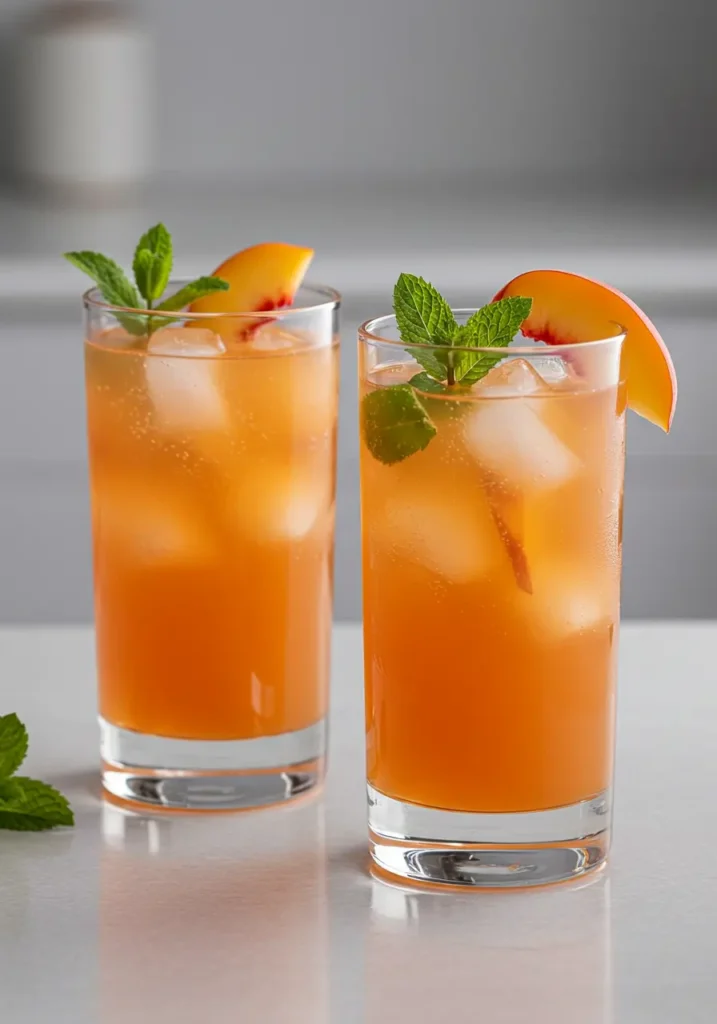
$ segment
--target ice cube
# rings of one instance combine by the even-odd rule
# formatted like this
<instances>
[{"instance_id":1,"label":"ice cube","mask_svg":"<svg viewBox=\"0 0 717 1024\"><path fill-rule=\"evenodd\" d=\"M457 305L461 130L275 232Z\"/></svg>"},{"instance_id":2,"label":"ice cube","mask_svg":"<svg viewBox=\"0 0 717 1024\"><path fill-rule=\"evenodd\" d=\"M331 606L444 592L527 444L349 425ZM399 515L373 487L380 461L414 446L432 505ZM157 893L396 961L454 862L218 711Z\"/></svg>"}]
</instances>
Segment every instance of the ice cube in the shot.
<instances>
[{"instance_id":1,"label":"ice cube","mask_svg":"<svg viewBox=\"0 0 717 1024\"><path fill-rule=\"evenodd\" d=\"M545 356L536 361L535 368L543 382L551 387L559 387L564 385L567 381L572 379L573 375L569 371L567 364L561 357L553 356Z\"/></svg>"},{"instance_id":2,"label":"ice cube","mask_svg":"<svg viewBox=\"0 0 717 1024\"><path fill-rule=\"evenodd\" d=\"M95 536L102 551L106 543L110 550L118 550L126 557L147 563L204 562L213 554L213 545L192 510L172 492L163 493L154 489L149 479L145 485L133 480L102 480L93 492L93 524Z\"/></svg>"},{"instance_id":3,"label":"ice cube","mask_svg":"<svg viewBox=\"0 0 717 1024\"><path fill-rule=\"evenodd\" d=\"M426 492L413 493L405 490L388 498L382 511L369 526L369 536L401 557L414 560L433 572L453 582L465 583L483 576L493 561L497 536L484 499L477 495L474 500L443 492L434 495Z\"/></svg>"},{"instance_id":4,"label":"ice cube","mask_svg":"<svg viewBox=\"0 0 717 1024\"><path fill-rule=\"evenodd\" d=\"M528 361L518 358L505 360L490 370L472 389L482 398L498 398L513 397L533 394L545 390L545 382L541 376Z\"/></svg>"},{"instance_id":5,"label":"ice cube","mask_svg":"<svg viewBox=\"0 0 717 1024\"><path fill-rule=\"evenodd\" d=\"M274 327L269 327L258 331L249 339L249 346L252 350L259 351L278 351L290 349L297 347L299 343L296 338Z\"/></svg>"},{"instance_id":6,"label":"ice cube","mask_svg":"<svg viewBox=\"0 0 717 1024\"><path fill-rule=\"evenodd\" d=\"M534 591L525 601L532 624L539 633L552 639L563 639L578 633L592 631L611 624L617 609L617 596L612 600L607 580L596 579L593 573L589 578L579 569L551 564L537 567L532 579Z\"/></svg>"},{"instance_id":7,"label":"ice cube","mask_svg":"<svg viewBox=\"0 0 717 1024\"><path fill-rule=\"evenodd\" d=\"M176 327L161 329L153 334L148 345L145 372L148 391L158 416L160 426L169 431L186 431L223 430L227 424L227 408L218 383L220 364L218 358L226 351L222 339L211 330L203 328Z\"/></svg>"},{"instance_id":8,"label":"ice cube","mask_svg":"<svg viewBox=\"0 0 717 1024\"><path fill-rule=\"evenodd\" d=\"M536 371L523 360L512 360L492 370L475 390L481 396L465 421L464 436L468 449L481 466L495 472L511 486L543 490L557 487L565 483L579 471L581 464L578 458L545 423L540 414L541 404L549 400L538 396L545 391L545 384Z\"/></svg>"},{"instance_id":9,"label":"ice cube","mask_svg":"<svg viewBox=\"0 0 717 1024\"><path fill-rule=\"evenodd\" d=\"M211 358L223 354L226 350L223 340L220 336L208 328L188 327L181 326L163 328L153 333L148 343L147 351L153 355L161 355L194 358Z\"/></svg>"},{"instance_id":10,"label":"ice cube","mask_svg":"<svg viewBox=\"0 0 717 1024\"><path fill-rule=\"evenodd\" d=\"M327 521L330 497L328 493L330 477L329 467L295 467L272 461L253 465L243 480L233 489L230 512L241 531L256 540L269 542L301 540L316 527L320 520Z\"/></svg>"}]
</instances>

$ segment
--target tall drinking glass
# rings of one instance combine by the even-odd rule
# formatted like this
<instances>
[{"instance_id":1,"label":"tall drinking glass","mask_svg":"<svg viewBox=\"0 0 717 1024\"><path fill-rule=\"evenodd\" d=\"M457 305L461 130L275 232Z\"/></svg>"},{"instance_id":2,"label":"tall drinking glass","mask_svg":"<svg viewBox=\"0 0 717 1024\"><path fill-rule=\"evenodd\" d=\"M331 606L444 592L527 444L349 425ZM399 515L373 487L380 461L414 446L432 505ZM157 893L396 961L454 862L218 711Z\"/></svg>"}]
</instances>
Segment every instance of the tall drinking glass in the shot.
<instances>
[{"instance_id":1,"label":"tall drinking glass","mask_svg":"<svg viewBox=\"0 0 717 1024\"><path fill-rule=\"evenodd\" d=\"M289 799L314 787L323 777L329 680L338 373L338 295L328 288L303 287L293 307L260 314L152 314L149 340L126 330L134 314L106 305L94 289L86 294L86 375L103 784L116 799L163 808L224 809L248 807Z\"/></svg>"},{"instance_id":2,"label":"tall drinking glass","mask_svg":"<svg viewBox=\"0 0 717 1024\"><path fill-rule=\"evenodd\" d=\"M608 853L611 819L626 391L621 376L622 335L558 348L528 345L485 352L493 368L479 383L449 395L414 391L435 432L424 448L396 461L387 461L371 440L377 428L372 395L410 380L421 368L399 340L394 316L364 323L359 335L366 716L369 832L372 857L380 870L415 881L474 886L522 886L568 879L598 866ZM390 440L395 456L401 430L412 430L407 414ZM464 323L474 310L457 310L456 321Z\"/></svg>"}]
</instances>

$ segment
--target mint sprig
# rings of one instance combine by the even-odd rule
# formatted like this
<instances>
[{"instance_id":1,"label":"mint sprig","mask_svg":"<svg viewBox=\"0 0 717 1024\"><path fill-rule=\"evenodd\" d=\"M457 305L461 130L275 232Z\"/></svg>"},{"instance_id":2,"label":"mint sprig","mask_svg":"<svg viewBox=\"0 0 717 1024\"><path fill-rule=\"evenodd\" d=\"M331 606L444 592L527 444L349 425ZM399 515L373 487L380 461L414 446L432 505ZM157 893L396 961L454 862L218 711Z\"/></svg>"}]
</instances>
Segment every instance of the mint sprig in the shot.
<instances>
[{"instance_id":1,"label":"mint sprig","mask_svg":"<svg viewBox=\"0 0 717 1024\"><path fill-rule=\"evenodd\" d=\"M407 384L395 385L372 392L363 398L362 429L364 438L374 457L387 464L398 462L424 449L437 430L417 393L459 397L461 390L477 382L505 357L502 349L508 346L531 310L533 299L526 297L509 297L490 303L478 310L462 326L457 323L448 303L434 286L420 277L401 273L394 288L394 309L399 333L407 352L424 368ZM400 399L392 397L394 392L407 388L414 391L411 401L404 390ZM495 354L480 350L495 347Z\"/></svg>"},{"instance_id":2,"label":"mint sprig","mask_svg":"<svg viewBox=\"0 0 717 1024\"><path fill-rule=\"evenodd\" d=\"M408 382L380 388L365 395L362 401L361 422L363 439L374 458L389 466L425 449L438 431L426 407L432 396L460 397L505 357L504 348L508 346L530 312L533 299L526 297L509 297L490 303L478 310L462 326L457 323L447 302L433 286L420 277L402 273L394 289L394 310L401 339L408 353L424 368ZM511 564L518 588L532 595L530 567L520 539L509 527L489 480L485 479L484 488L495 526Z\"/></svg>"},{"instance_id":3,"label":"mint sprig","mask_svg":"<svg viewBox=\"0 0 717 1024\"><path fill-rule=\"evenodd\" d=\"M201 277L180 289L177 293L156 304L167 288L173 265L173 248L171 235L163 224L159 223L143 234L136 247L133 260L134 285L117 263L102 254L89 251L66 252L63 257L92 278L98 286L103 297L109 304L135 310L146 310L146 313L116 313L117 320L135 337L150 336L156 326L156 318L152 318L149 311L178 312L197 299L229 288L229 283L213 275Z\"/></svg>"},{"instance_id":4,"label":"mint sprig","mask_svg":"<svg viewBox=\"0 0 717 1024\"><path fill-rule=\"evenodd\" d=\"M53 787L43 782L14 774L23 762L28 748L28 736L26 728L15 714L0 716L0 828L19 831L39 831L61 826L73 826L74 815L66 798Z\"/></svg>"},{"instance_id":5,"label":"mint sprig","mask_svg":"<svg viewBox=\"0 0 717 1024\"><path fill-rule=\"evenodd\" d=\"M410 347L408 345L425 346L449 346L458 326L448 303L433 286L422 278L407 274L401 274L394 288L394 311L401 339L407 346L407 350L432 378L441 381L446 380L448 369L448 359L440 352Z\"/></svg>"},{"instance_id":6,"label":"mint sprig","mask_svg":"<svg viewBox=\"0 0 717 1024\"><path fill-rule=\"evenodd\" d=\"M394 308L398 329L407 351L423 368L432 379L449 388L459 384L469 385L475 383L500 361L503 356L464 350L507 346L530 312L533 299L522 297L510 297L488 304L473 314L464 325L457 323L447 302L433 286L422 278L407 274L401 274L394 288ZM429 351L418 346L433 346Z\"/></svg>"}]
</instances>

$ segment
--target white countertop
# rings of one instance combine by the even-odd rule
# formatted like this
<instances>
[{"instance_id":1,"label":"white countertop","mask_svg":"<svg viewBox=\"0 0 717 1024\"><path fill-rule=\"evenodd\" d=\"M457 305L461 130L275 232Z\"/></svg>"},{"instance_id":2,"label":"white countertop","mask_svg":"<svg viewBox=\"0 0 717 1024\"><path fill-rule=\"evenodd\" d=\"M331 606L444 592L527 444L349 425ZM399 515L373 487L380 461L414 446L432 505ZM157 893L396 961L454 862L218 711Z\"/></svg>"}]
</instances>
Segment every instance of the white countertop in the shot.
<instances>
[{"instance_id":1,"label":"white countertop","mask_svg":"<svg viewBox=\"0 0 717 1024\"><path fill-rule=\"evenodd\" d=\"M317 251L311 277L331 283L345 294L388 293L398 273L410 268L454 291L483 296L526 268L555 265L608 280L629 293L702 294L717 291L717 192L694 190L659 194L636 190L611 194L542 186L526 192L456 181L440 181L430 186L394 185L248 189L216 184L153 189L133 203L113 209L52 206L17 197L0 197L0 298L78 296L83 278L59 256L67 248L100 249L128 266L136 240L149 224L163 218L175 237L178 275L206 273L238 248L271 238L310 245Z\"/></svg>"},{"instance_id":2,"label":"white countertop","mask_svg":"<svg viewBox=\"0 0 717 1024\"><path fill-rule=\"evenodd\" d=\"M615 848L608 870L588 885L522 893L414 893L377 882L367 874L363 768L363 724L360 631L357 627L336 628L334 653L332 743L329 779L324 795L293 807L236 815L152 819L124 815L98 798L92 633L87 629L0 630L1 712L16 711L29 727L31 742L26 771L61 786L76 807L76 829L44 834L0 833L0 1009L7 1024L318 1024L432 1023L444 1019L511 1024L712 1024L717 1004L716 756L717 720L717 624L630 624L622 631Z\"/></svg>"}]
</instances>

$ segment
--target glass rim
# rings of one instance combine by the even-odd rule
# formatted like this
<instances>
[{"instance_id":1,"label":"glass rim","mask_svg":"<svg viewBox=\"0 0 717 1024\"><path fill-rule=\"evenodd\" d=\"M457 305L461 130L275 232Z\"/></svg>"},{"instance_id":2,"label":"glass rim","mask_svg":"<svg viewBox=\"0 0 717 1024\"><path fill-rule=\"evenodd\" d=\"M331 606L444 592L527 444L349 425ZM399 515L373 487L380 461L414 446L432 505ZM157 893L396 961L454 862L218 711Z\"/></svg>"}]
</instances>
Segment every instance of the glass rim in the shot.
<instances>
[{"instance_id":1,"label":"glass rim","mask_svg":"<svg viewBox=\"0 0 717 1024\"><path fill-rule=\"evenodd\" d=\"M505 355L535 358L549 354L566 353L606 346L616 342L624 342L627 332L624 327L616 321L607 321L615 326L616 331L614 335L593 339L556 345L545 344L543 348L533 345L512 345L504 347ZM403 350L414 349L431 351L445 348L441 345L426 343L408 343L399 339L385 337L379 332L391 324L396 325L396 314L387 314L364 321L358 328L359 339L365 342L395 347ZM496 347L479 347L452 346L453 352L474 352L496 354ZM450 309L453 314L474 314L480 307L462 307Z\"/></svg>"},{"instance_id":2,"label":"glass rim","mask_svg":"<svg viewBox=\"0 0 717 1024\"><path fill-rule=\"evenodd\" d=\"M188 319L209 321L228 318L252 318L264 321L270 314L272 320L290 317L296 315L340 308L342 297L338 291L330 286L317 283L304 282L297 291L304 289L324 297L322 301L296 306L285 306L271 309L246 311L237 310L188 313L186 309L177 311L149 310L145 308L127 307L110 303L103 299L99 286L93 286L83 293L82 299L85 310L96 310L113 313L150 316L154 319L163 319L169 322ZM187 277L171 279L167 287L174 285L180 287L195 279Z\"/></svg>"}]
</instances>

